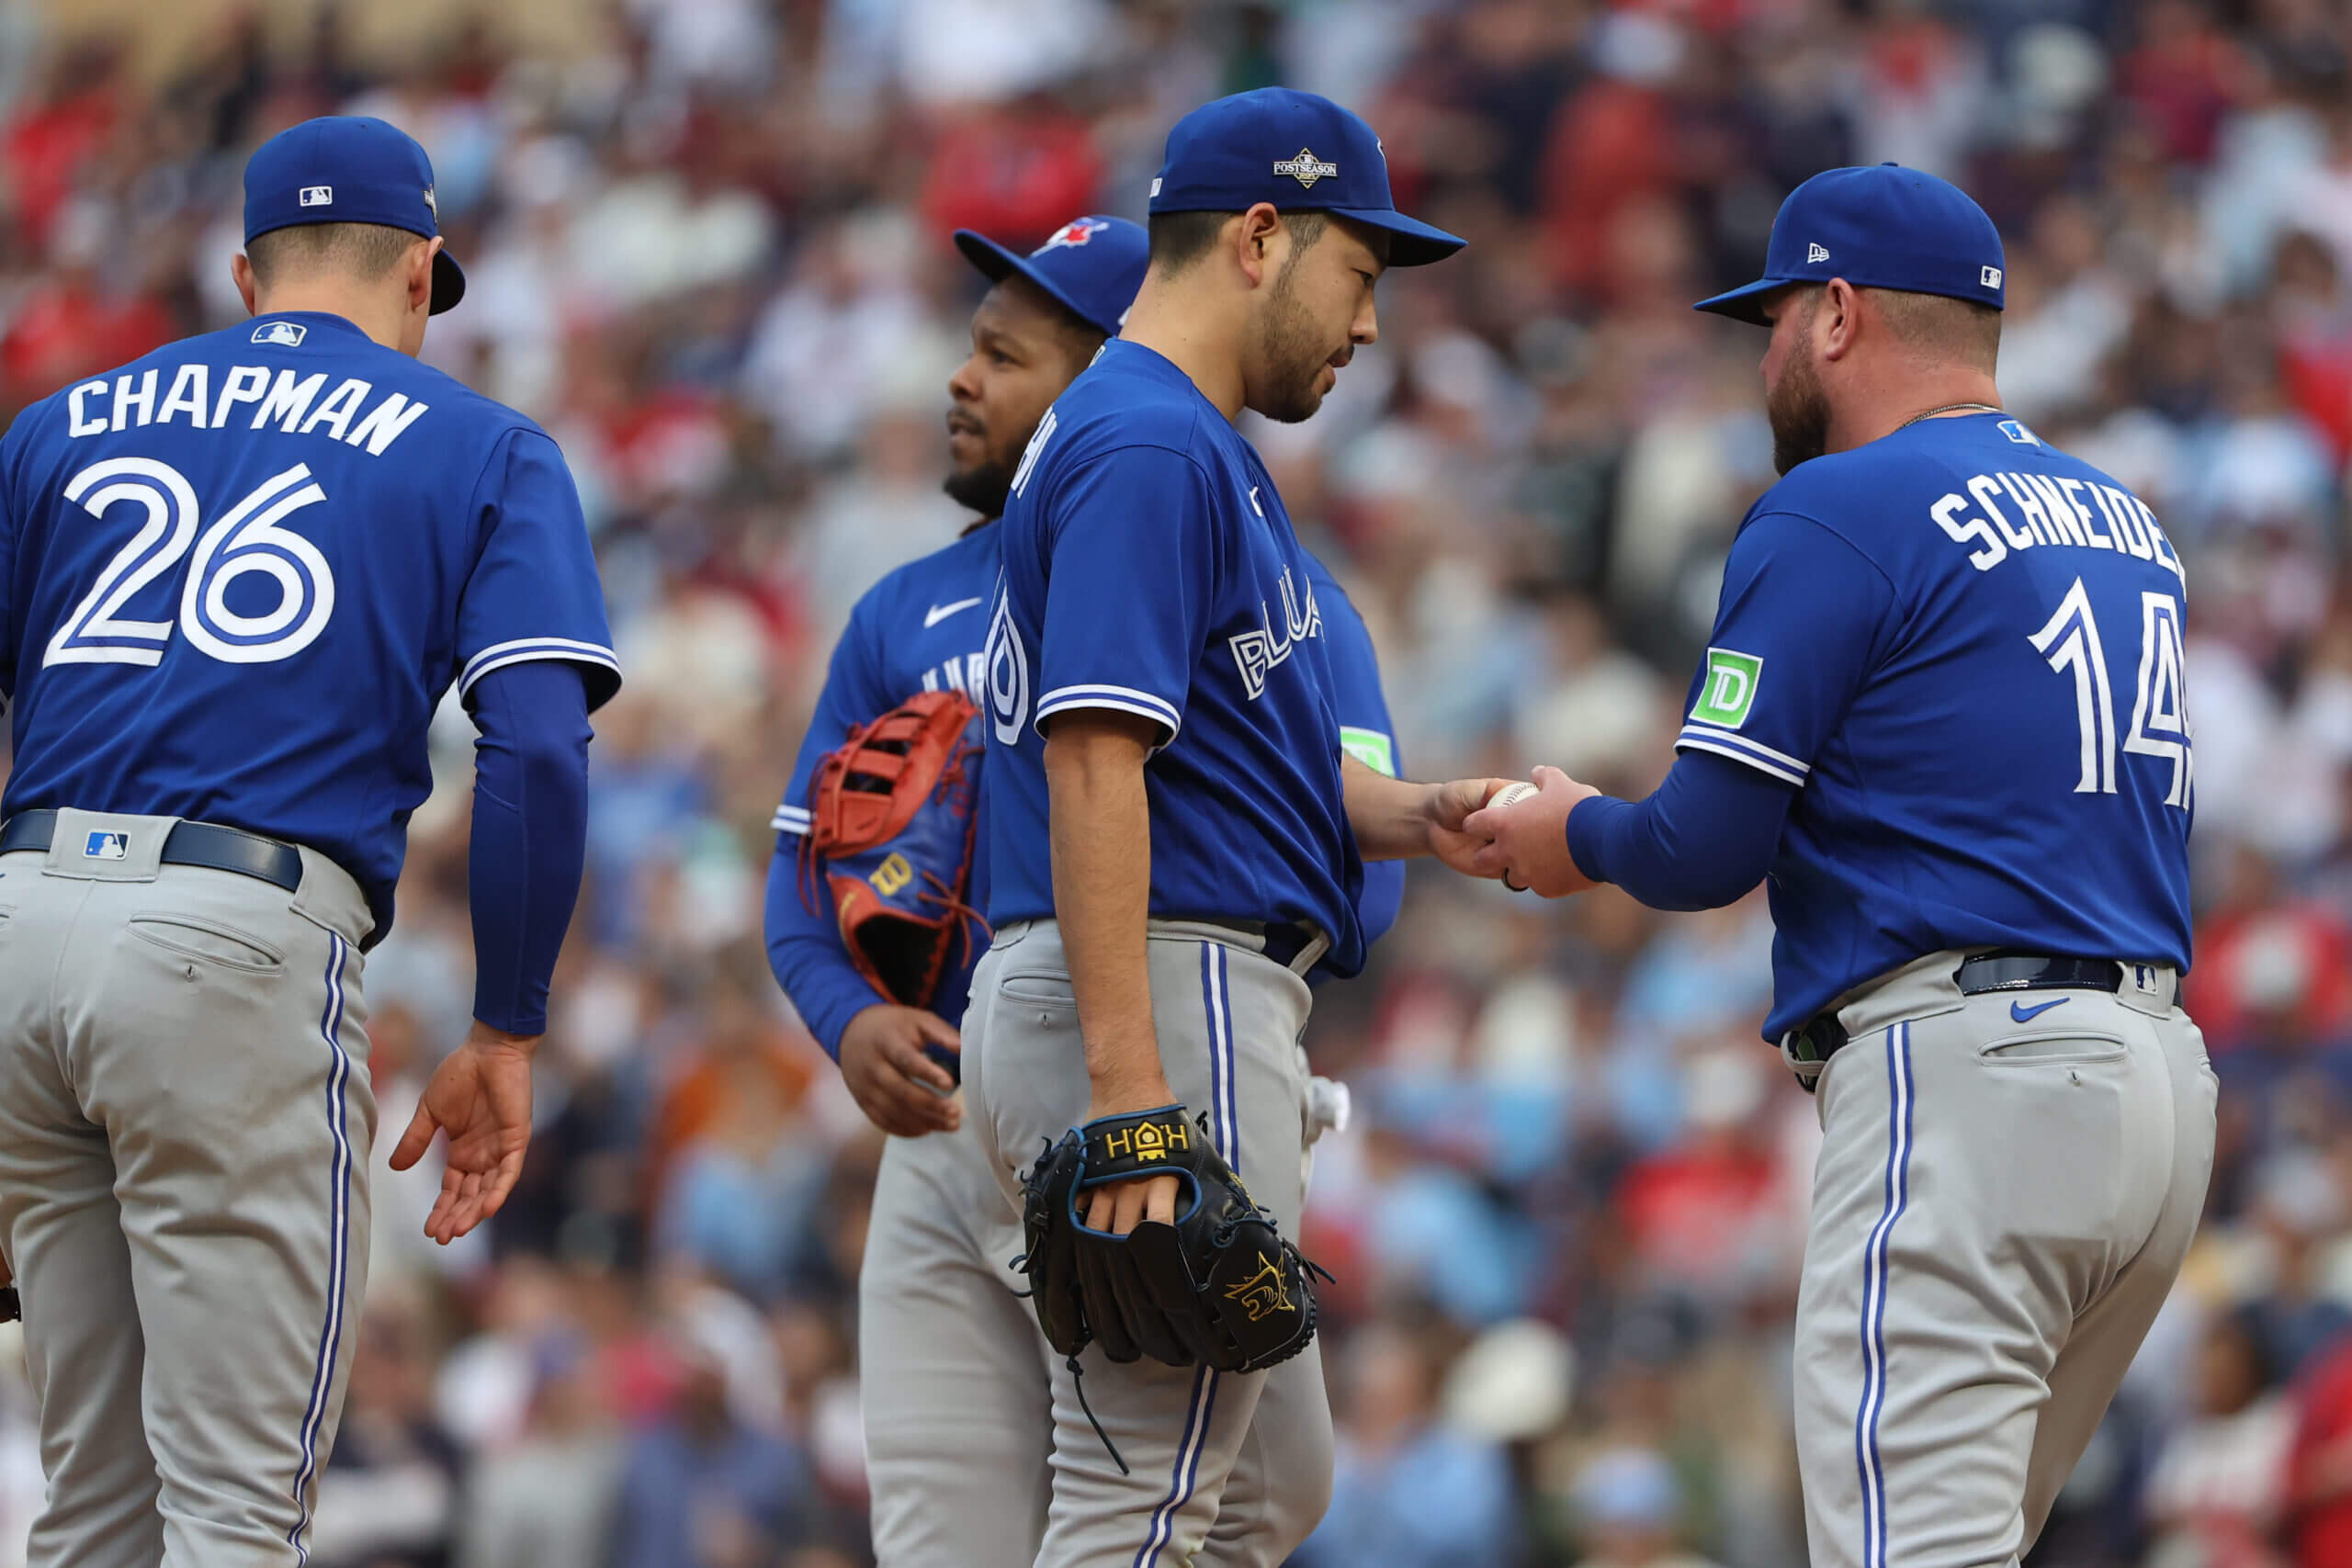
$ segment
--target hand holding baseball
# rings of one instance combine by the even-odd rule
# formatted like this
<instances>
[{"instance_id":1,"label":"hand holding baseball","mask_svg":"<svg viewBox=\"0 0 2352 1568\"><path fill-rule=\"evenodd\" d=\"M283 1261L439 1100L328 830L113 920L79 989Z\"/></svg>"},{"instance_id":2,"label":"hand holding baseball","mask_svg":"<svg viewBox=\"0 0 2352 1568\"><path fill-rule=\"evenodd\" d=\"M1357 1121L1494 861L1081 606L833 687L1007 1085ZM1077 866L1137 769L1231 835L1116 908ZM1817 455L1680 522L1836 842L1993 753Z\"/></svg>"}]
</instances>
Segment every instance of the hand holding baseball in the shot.
<instances>
[{"instance_id":1,"label":"hand holding baseball","mask_svg":"<svg viewBox=\"0 0 2352 1568\"><path fill-rule=\"evenodd\" d=\"M1489 841L1471 858L1475 874L1503 878L1509 886L1550 897L1565 897L1594 886L1576 866L1566 843L1566 822L1574 806L1600 792L1574 780L1557 769L1540 766L1533 770L1531 784L1519 784L1496 793L1484 808L1470 815L1463 825L1465 833Z\"/></svg>"}]
</instances>

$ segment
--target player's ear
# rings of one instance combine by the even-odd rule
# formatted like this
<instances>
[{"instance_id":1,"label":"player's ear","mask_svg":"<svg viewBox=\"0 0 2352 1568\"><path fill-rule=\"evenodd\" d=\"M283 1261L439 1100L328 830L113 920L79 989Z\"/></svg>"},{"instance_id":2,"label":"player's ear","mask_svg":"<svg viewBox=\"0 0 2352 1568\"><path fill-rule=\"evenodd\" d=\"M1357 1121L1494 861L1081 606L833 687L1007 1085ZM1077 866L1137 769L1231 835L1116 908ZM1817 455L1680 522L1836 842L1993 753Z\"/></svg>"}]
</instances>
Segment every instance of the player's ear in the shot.
<instances>
[{"instance_id":1,"label":"player's ear","mask_svg":"<svg viewBox=\"0 0 2352 1568\"><path fill-rule=\"evenodd\" d=\"M1852 347L1858 326L1859 291L1843 277L1835 277L1826 286L1813 326L1819 356L1830 360L1841 359Z\"/></svg>"},{"instance_id":2,"label":"player's ear","mask_svg":"<svg viewBox=\"0 0 2352 1568\"><path fill-rule=\"evenodd\" d=\"M250 315L258 313L256 299L256 280L248 256L241 252L232 257L231 265L233 282Z\"/></svg>"},{"instance_id":3,"label":"player's ear","mask_svg":"<svg viewBox=\"0 0 2352 1568\"><path fill-rule=\"evenodd\" d=\"M1283 252L1289 243L1287 231L1276 209L1270 203L1259 201L1241 214L1234 238L1237 263L1253 288L1276 275Z\"/></svg>"},{"instance_id":4,"label":"player's ear","mask_svg":"<svg viewBox=\"0 0 2352 1568\"><path fill-rule=\"evenodd\" d=\"M424 240L420 245L411 247L404 263L407 302L409 312L429 311L433 285L434 260L447 242L438 236Z\"/></svg>"}]
</instances>

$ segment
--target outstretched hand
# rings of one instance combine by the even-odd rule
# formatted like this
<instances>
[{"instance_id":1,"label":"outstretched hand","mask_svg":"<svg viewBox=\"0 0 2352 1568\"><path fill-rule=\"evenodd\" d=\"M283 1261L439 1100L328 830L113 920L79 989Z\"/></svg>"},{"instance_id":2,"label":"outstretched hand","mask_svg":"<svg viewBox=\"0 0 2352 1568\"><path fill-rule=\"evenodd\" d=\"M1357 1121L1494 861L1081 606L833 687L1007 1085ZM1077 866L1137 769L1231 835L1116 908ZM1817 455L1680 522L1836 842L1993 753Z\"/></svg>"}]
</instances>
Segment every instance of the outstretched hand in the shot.
<instances>
[{"instance_id":1,"label":"outstretched hand","mask_svg":"<svg viewBox=\"0 0 2352 1568\"><path fill-rule=\"evenodd\" d=\"M531 1056L538 1038L511 1035L476 1021L464 1043L441 1062L426 1086L417 1110L389 1161L394 1170L411 1169L429 1147L436 1132L447 1132L448 1140L442 1188L424 1225L425 1235L443 1246L464 1235L500 1210L519 1177L531 1129Z\"/></svg>"},{"instance_id":2,"label":"outstretched hand","mask_svg":"<svg viewBox=\"0 0 2352 1568\"><path fill-rule=\"evenodd\" d=\"M1487 835L1468 829L1467 822L1496 794L1513 781L1497 778L1456 780L1432 786L1428 810L1430 852L1450 868L1468 875L1492 879L1499 871L1480 866L1476 857L1488 844Z\"/></svg>"},{"instance_id":3,"label":"outstretched hand","mask_svg":"<svg viewBox=\"0 0 2352 1568\"><path fill-rule=\"evenodd\" d=\"M1554 899L1590 888L1594 884L1578 870L1567 848L1565 825L1576 805L1600 793L1550 766L1537 766L1530 775L1537 792L1505 807L1481 809L1466 818L1463 829L1482 846L1470 857L1474 874L1502 877L1508 886Z\"/></svg>"}]
</instances>

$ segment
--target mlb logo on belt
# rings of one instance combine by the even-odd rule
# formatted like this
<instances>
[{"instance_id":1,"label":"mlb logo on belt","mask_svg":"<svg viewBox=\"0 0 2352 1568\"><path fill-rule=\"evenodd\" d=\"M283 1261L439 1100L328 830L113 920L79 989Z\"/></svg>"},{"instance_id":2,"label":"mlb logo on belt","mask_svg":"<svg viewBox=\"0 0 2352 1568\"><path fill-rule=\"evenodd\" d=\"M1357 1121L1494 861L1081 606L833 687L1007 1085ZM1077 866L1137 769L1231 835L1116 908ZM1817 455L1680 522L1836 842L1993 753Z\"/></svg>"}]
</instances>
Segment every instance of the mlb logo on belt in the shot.
<instances>
[{"instance_id":1,"label":"mlb logo on belt","mask_svg":"<svg viewBox=\"0 0 2352 1568\"><path fill-rule=\"evenodd\" d=\"M119 861L126 858L128 851L128 838L126 834L113 831L95 830L88 833L83 853L85 859Z\"/></svg>"}]
</instances>

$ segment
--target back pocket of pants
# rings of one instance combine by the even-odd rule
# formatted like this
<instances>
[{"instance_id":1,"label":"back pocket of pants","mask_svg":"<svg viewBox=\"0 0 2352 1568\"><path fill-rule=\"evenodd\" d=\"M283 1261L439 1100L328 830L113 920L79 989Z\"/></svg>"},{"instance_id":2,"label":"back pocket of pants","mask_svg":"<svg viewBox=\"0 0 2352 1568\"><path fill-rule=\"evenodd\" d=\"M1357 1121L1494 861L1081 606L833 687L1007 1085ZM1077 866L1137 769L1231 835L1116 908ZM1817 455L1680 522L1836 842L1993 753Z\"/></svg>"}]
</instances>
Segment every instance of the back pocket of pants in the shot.
<instances>
[{"instance_id":1,"label":"back pocket of pants","mask_svg":"<svg viewBox=\"0 0 2352 1568\"><path fill-rule=\"evenodd\" d=\"M1075 1015L1077 1006L1071 982L1061 973L1015 973L1003 976L996 987L1000 1002L1015 1009L1045 1013L1057 1018Z\"/></svg>"},{"instance_id":2,"label":"back pocket of pants","mask_svg":"<svg viewBox=\"0 0 2352 1568\"><path fill-rule=\"evenodd\" d=\"M1987 1041L1977 1049L1980 1058L1996 1066L2079 1065L2113 1061L2123 1056L2128 1049L2120 1037L2087 1032L2041 1031L2007 1035Z\"/></svg>"},{"instance_id":3,"label":"back pocket of pants","mask_svg":"<svg viewBox=\"0 0 2352 1568\"><path fill-rule=\"evenodd\" d=\"M221 923L177 912L157 912L134 915L128 923L133 936L180 956L254 973L268 973L283 968L283 954L255 936Z\"/></svg>"}]
</instances>

